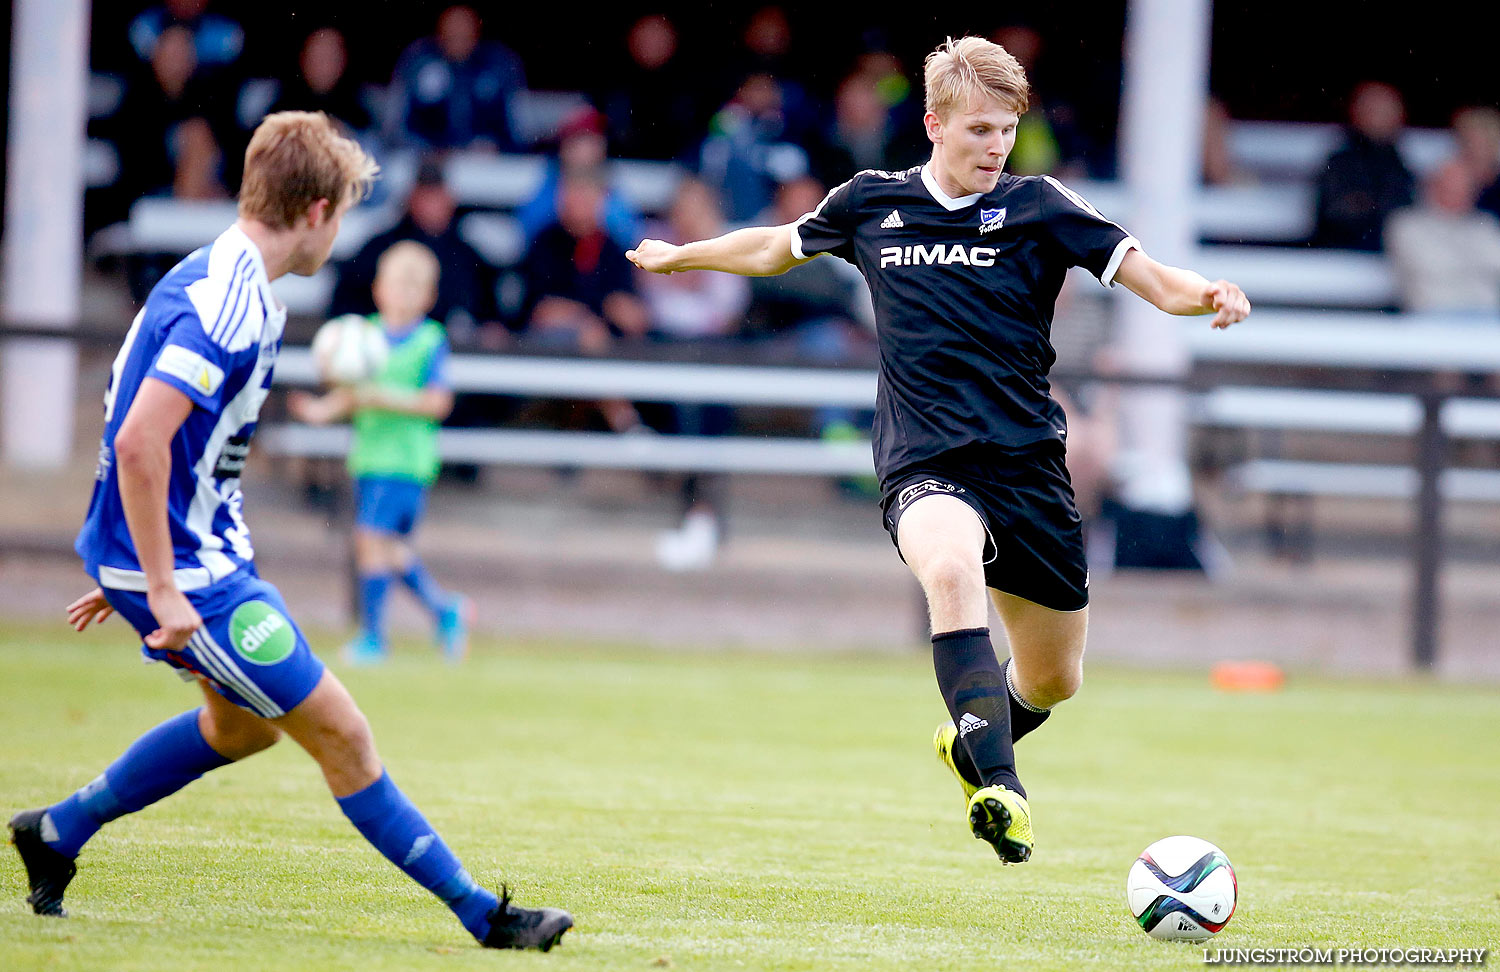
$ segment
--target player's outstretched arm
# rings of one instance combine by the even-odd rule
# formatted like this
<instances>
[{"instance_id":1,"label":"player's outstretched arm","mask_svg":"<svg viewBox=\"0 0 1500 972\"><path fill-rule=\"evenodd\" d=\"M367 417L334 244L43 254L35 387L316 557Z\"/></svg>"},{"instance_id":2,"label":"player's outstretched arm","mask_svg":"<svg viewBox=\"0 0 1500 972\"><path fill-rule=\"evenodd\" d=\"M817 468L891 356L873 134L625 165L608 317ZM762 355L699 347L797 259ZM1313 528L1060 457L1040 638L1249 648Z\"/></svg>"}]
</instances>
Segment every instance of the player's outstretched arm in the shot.
<instances>
[{"instance_id":1,"label":"player's outstretched arm","mask_svg":"<svg viewBox=\"0 0 1500 972\"><path fill-rule=\"evenodd\" d=\"M643 240L637 247L626 252L626 257L640 269L658 273L668 273L691 270L715 270L747 276L770 276L780 274L805 261L798 260L792 251L791 224L781 226L744 228L712 239L676 245L653 239Z\"/></svg>"},{"instance_id":2,"label":"player's outstretched arm","mask_svg":"<svg viewBox=\"0 0 1500 972\"><path fill-rule=\"evenodd\" d=\"M194 408L192 401L178 389L150 376L143 381L114 441L120 495L130 537L147 582L148 606L160 627L143 639L151 648L179 650L202 622L196 610L177 587L174 575L175 557L168 516L168 491L172 461L171 442Z\"/></svg>"},{"instance_id":3,"label":"player's outstretched arm","mask_svg":"<svg viewBox=\"0 0 1500 972\"><path fill-rule=\"evenodd\" d=\"M1125 255L1114 278L1128 289L1167 313L1184 316L1214 314L1211 327L1225 328L1246 318L1251 310L1250 302L1240 287L1226 280L1210 281L1193 271L1162 264L1138 250L1132 249Z\"/></svg>"}]
</instances>

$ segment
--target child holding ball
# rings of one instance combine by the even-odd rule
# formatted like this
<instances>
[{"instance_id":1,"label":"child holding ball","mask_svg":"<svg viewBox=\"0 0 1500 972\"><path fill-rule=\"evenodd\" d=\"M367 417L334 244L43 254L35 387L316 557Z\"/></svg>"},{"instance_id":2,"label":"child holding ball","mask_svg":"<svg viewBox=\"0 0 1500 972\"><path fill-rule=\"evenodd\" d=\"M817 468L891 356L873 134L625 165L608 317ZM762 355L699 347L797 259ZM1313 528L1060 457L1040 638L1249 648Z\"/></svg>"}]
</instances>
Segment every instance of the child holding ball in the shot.
<instances>
[{"instance_id":1,"label":"child holding ball","mask_svg":"<svg viewBox=\"0 0 1500 972\"><path fill-rule=\"evenodd\" d=\"M433 251L418 243L406 240L393 245L380 256L372 290L377 313L370 318L381 327L389 345L389 357L370 383L340 386L319 398L300 392L289 399L292 413L302 421L321 425L352 417L354 436L347 462L356 492L355 556L359 590L360 632L345 649L346 660L358 664L378 663L386 658L385 603L392 580L397 578L415 594L433 618L438 643L448 661L460 661L466 653L473 606L468 598L448 592L438 585L407 542L422 514L427 492L439 469L437 442L439 425L452 409L454 399L445 375L449 347L443 327L426 316L435 304L440 267Z\"/></svg>"}]
</instances>

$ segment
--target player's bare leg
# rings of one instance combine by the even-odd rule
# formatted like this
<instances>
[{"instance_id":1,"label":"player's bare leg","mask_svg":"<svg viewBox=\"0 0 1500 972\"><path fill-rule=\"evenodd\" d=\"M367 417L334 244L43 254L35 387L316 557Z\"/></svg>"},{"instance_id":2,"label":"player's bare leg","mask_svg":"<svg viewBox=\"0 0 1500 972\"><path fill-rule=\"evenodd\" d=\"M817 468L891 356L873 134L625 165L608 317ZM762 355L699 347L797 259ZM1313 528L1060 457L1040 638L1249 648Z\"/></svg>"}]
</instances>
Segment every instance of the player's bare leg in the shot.
<instances>
[{"instance_id":1,"label":"player's bare leg","mask_svg":"<svg viewBox=\"0 0 1500 972\"><path fill-rule=\"evenodd\" d=\"M899 548L926 593L931 620L935 673L953 722L940 728L936 741L940 755L965 785L971 830L994 847L1003 862L1014 863L1029 859L1033 842L1028 804L1016 774L1009 721L1010 703L1004 677L990 640L983 560L988 534L975 509L953 496L937 494L922 497L903 513L898 529ZM958 768L961 755L968 772Z\"/></svg>"},{"instance_id":2,"label":"player's bare leg","mask_svg":"<svg viewBox=\"0 0 1500 972\"><path fill-rule=\"evenodd\" d=\"M296 741L314 760L322 771L331 791L336 798L345 797L369 786L381 777L383 770L368 721L348 691L331 671L325 671L318 685L308 697L288 714L276 720L276 726Z\"/></svg>"},{"instance_id":3,"label":"player's bare leg","mask_svg":"<svg viewBox=\"0 0 1500 972\"><path fill-rule=\"evenodd\" d=\"M200 680L200 687L205 699L204 707L199 712L198 727L208 745L226 759L238 761L265 750L280 740L282 733L277 727L259 716L229 702L205 681Z\"/></svg>"},{"instance_id":4,"label":"player's bare leg","mask_svg":"<svg viewBox=\"0 0 1500 972\"><path fill-rule=\"evenodd\" d=\"M927 600L932 632L937 634L954 630L985 627L988 619L982 558L986 539L985 530L974 509L962 501L946 495L929 495L917 501L903 514L899 528L898 541L901 554L921 585Z\"/></svg>"},{"instance_id":5,"label":"player's bare leg","mask_svg":"<svg viewBox=\"0 0 1500 972\"><path fill-rule=\"evenodd\" d=\"M1088 619L1088 608L1072 612L1060 612L1007 593L994 591L993 600L1004 625L1012 656L1009 675L1012 688L1022 701L1037 709L1047 710L1073 696L1081 686Z\"/></svg>"}]
</instances>

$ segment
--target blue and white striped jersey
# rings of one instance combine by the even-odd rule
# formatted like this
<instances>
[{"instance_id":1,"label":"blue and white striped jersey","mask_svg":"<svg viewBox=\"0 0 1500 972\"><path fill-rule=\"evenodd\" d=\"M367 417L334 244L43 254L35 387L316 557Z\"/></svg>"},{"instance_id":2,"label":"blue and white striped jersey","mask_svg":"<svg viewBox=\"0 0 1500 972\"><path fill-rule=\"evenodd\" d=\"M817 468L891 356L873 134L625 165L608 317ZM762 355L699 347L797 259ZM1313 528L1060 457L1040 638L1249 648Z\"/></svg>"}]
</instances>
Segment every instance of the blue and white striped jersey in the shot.
<instances>
[{"instance_id":1,"label":"blue and white striped jersey","mask_svg":"<svg viewBox=\"0 0 1500 972\"><path fill-rule=\"evenodd\" d=\"M74 546L90 574L106 589L145 591L147 586L123 514L114 459L114 440L145 378L160 380L186 395L196 406L173 440L168 500L170 528L176 556L175 582L182 591L202 590L224 580L253 560L253 547L241 514L240 478L281 343L287 311L275 299L257 246L235 225L181 262L158 283L135 319L114 362L104 402L106 418L90 509Z\"/></svg>"}]
</instances>

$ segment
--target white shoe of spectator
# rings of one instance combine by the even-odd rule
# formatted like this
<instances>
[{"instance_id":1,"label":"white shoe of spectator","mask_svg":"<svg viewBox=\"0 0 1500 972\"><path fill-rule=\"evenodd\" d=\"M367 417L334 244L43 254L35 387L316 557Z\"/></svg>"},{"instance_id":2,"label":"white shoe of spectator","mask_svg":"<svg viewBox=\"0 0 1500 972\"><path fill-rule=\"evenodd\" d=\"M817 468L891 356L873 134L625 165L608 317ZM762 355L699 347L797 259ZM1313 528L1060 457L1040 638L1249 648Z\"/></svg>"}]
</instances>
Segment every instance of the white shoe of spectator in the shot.
<instances>
[{"instance_id":1,"label":"white shoe of spectator","mask_svg":"<svg viewBox=\"0 0 1500 972\"><path fill-rule=\"evenodd\" d=\"M719 543L719 528L715 514L705 511L696 511L688 513L679 529L664 532L658 536L656 543L656 555L659 564L667 570L677 572L704 570L712 565Z\"/></svg>"}]
</instances>

